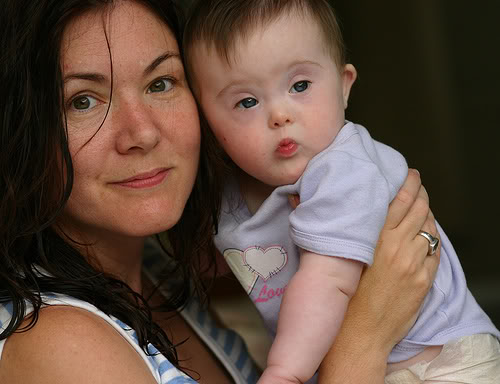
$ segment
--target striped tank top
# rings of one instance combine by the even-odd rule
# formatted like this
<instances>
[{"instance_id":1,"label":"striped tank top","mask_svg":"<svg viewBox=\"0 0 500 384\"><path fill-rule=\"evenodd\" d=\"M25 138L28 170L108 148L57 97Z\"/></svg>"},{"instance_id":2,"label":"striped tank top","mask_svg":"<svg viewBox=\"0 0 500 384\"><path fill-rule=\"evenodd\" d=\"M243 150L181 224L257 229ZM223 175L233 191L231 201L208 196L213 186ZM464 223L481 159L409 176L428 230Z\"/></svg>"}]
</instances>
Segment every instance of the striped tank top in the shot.
<instances>
[{"instance_id":1,"label":"striped tank top","mask_svg":"<svg viewBox=\"0 0 500 384\"><path fill-rule=\"evenodd\" d=\"M225 368L236 384L255 384L259 376L259 371L250 356L242 338L232 330L218 327L208 312L202 309L197 301L192 300L180 313L187 322ZM144 360L158 384L192 384L197 382L172 365L151 343L147 347L149 355L140 348L136 332L126 324L114 317L106 314L94 306L86 302L66 295L54 294L43 295L45 305L62 305L75 307L89 311L103 319L123 336ZM144 271L154 283L155 277L152 271L158 271L157 262L162 262L163 255L154 247L146 246L145 255ZM12 316L12 303L0 304L0 331L6 328ZM6 339L2 339L0 343L0 360L1 358ZM26 316L33 311L32 307L28 305Z\"/></svg>"}]
</instances>

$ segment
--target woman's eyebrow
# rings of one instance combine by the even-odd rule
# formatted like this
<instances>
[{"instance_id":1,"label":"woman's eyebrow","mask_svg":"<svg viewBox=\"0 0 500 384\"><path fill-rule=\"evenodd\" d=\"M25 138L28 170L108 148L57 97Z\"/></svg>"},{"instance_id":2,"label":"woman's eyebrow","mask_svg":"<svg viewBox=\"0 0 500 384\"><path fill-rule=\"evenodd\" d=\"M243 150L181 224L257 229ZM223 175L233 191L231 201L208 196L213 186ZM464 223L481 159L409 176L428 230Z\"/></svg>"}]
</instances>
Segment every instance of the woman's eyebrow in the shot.
<instances>
[{"instance_id":1,"label":"woman's eyebrow","mask_svg":"<svg viewBox=\"0 0 500 384\"><path fill-rule=\"evenodd\" d=\"M147 75L154 71L156 67L157 67L163 62L171 58L176 58L180 60L180 55L178 52L172 51L168 51L159 56L155 59L146 67L144 71L144 75Z\"/></svg>"},{"instance_id":2,"label":"woman's eyebrow","mask_svg":"<svg viewBox=\"0 0 500 384\"><path fill-rule=\"evenodd\" d=\"M99 83L103 83L107 79L102 75L98 73L71 73L64 77L64 83L67 83L68 81L77 79L78 80L84 80L91 81Z\"/></svg>"},{"instance_id":3,"label":"woman's eyebrow","mask_svg":"<svg viewBox=\"0 0 500 384\"><path fill-rule=\"evenodd\" d=\"M71 80L84 80L102 83L106 81L106 77L104 75L97 73L93 73L80 72L76 73L71 73L64 77L64 84ZM176 58L181 60L179 52L169 51L159 56L150 63L144 70L144 74L147 75L154 71L160 64L167 60L171 58Z\"/></svg>"}]
</instances>

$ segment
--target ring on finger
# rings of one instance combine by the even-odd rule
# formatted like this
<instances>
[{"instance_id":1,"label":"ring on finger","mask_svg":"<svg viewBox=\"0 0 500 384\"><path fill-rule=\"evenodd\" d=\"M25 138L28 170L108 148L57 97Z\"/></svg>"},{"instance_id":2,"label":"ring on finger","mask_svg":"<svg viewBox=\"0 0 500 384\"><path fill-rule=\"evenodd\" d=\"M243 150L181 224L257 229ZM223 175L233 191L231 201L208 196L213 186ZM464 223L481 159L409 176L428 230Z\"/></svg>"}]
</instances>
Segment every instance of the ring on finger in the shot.
<instances>
[{"instance_id":1,"label":"ring on finger","mask_svg":"<svg viewBox=\"0 0 500 384\"><path fill-rule=\"evenodd\" d=\"M434 255L439 245L439 238L433 236L429 233L421 230L417 234L423 237L429 242L428 251L427 255Z\"/></svg>"}]
</instances>

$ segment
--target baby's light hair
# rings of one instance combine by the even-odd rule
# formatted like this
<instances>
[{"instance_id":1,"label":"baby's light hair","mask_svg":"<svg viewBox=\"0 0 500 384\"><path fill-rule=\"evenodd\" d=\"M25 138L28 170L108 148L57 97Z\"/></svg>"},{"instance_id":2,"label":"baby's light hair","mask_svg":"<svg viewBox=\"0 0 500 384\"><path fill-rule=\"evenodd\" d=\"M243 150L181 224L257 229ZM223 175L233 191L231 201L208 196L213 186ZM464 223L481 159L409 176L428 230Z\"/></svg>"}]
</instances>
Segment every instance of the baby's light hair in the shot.
<instances>
[{"instance_id":1,"label":"baby's light hair","mask_svg":"<svg viewBox=\"0 0 500 384\"><path fill-rule=\"evenodd\" d=\"M237 48L236 44L240 39L245 40L257 27L264 28L283 15L297 14L301 16L312 18L318 25L322 33L326 51L332 58L340 70L346 63L346 56L344 44L339 25L333 9L327 0L197 0L191 11L191 14L184 32L183 44L188 72L192 74L192 49L197 44L201 44L210 49L214 48L220 56L230 65Z\"/></svg>"}]
</instances>

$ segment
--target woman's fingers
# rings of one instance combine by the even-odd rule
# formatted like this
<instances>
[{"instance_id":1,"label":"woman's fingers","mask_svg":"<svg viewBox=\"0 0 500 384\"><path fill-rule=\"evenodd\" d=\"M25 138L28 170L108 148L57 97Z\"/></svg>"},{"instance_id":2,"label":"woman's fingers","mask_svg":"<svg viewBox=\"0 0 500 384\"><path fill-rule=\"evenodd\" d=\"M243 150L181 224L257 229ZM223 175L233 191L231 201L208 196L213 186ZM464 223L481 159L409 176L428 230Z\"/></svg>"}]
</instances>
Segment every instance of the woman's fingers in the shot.
<instances>
[{"instance_id":1,"label":"woman's fingers","mask_svg":"<svg viewBox=\"0 0 500 384\"><path fill-rule=\"evenodd\" d=\"M407 214L413 205L420 192L421 185L420 174L415 169L409 169L407 178L400 190L389 206L389 209L384 228L387 229L392 229L396 228L407 215Z\"/></svg>"},{"instance_id":2,"label":"woman's fingers","mask_svg":"<svg viewBox=\"0 0 500 384\"><path fill-rule=\"evenodd\" d=\"M426 219L421 228L421 230L425 231L429 233L434 236L438 236L439 235L437 229L435 218L432 211L428 207L427 211L427 215Z\"/></svg>"},{"instance_id":3,"label":"woman's fingers","mask_svg":"<svg viewBox=\"0 0 500 384\"><path fill-rule=\"evenodd\" d=\"M431 285L434 280L440 262L441 242L435 254L430 256L425 257L423 262L426 273L427 272Z\"/></svg>"},{"instance_id":4,"label":"woman's fingers","mask_svg":"<svg viewBox=\"0 0 500 384\"><path fill-rule=\"evenodd\" d=\"M430 208L429 207L429 199L425 188L421 186L418 194L409 210L407 215L403 218L398 226L398 230L407 233L409 239L413 238L417 235L418 231L422 230L426 224L429 217Z\"/></svg>"},{"instance_id":5,"label":"woman's fingers","mask_svg":"<svg viewBox=\"0 0 500 384\"><path fill-rule=\"evenodd\" d=\"M439 249L433 256L428 256L429 242L417 233L421 230L428 232L434 236L438 236L434 215L429 208L429 198L425 189L421 184L418 172L410 171L407 180L389 208L386 224L381 232L374 259L373 265L366 269L357 291L368 297L372 307L368 307L368 300L362 296L357 300L362 300L371 313L370 317L373 322L372 327L372 332L378 331L382 339L386 338L389 343L397 343L408 331L414 323L420 306L433 282L439 262ZM375 313L382 313L382 317L377 317ZM375 296L370 293L376 292ZM391 316L386 315L391 312Z\"/></svg>"},{"instance_id":6,"label":"woman's fingers","mask_svg":"<svg viewBox=\"0 0 500 384\"><path fill-rule=\"evenodd\" d=\"M434 255L430 255L426 254L423 259L424 264L429 271L432 281L433 279L439 264L441 247L441 241L434 216L431 210L429 210L429 214L427 219L422 228L423 231L427 232L433 236L439 238L439 244L437 249ZM415 241L423 241L423 246L428 252L429 248L429 241L422 236L418 235Z\"/></svg>"}]
</instances>

